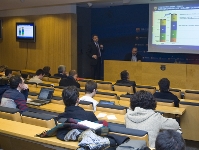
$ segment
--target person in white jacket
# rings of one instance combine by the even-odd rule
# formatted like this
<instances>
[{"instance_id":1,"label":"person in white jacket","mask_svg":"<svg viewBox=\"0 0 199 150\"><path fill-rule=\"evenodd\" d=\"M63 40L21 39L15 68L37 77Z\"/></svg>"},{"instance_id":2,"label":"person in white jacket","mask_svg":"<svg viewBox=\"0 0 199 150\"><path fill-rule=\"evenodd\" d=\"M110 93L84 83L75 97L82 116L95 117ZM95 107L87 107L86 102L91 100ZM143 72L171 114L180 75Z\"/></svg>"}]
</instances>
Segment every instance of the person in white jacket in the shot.
<instances>
[{"instance_id":1,"label":"person in white jacket","mask_svg":"<svg viewBox=\"0 0 199 150\"><path fill-rule=\"evenodd\" d=\"M126 114L125 117L126 128L129 128L143 130L147 131L149 136L149 146L152 148L156 147L155 146L155 141L158 134L160 130L165 129L167 129L178 130L180 127L178 123L175 119L167 118L163 117L160 113L157 113L154 111L156 107L156 102L152 94L149 92L141 90L141 91L135 93L131 98L131 100L130 105L131 109L128 109Z\"/></svg>"}]
</instances>

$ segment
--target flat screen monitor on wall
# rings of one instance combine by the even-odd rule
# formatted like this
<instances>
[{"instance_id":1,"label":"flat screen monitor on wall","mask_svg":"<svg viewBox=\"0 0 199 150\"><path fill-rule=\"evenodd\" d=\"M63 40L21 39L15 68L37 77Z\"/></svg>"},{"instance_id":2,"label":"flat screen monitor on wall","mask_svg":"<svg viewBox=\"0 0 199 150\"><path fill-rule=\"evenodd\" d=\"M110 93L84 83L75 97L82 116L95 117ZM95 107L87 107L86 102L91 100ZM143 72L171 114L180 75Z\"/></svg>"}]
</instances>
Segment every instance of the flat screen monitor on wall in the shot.
<instances>
[{"instance_id":1,"label":"flat screen monitor on wall","mask_svg":"<svg viewBox=\"0 0 199 150\"><path fill-rule=\"evenodd\" d=\"M2 20L0 20L0 38L1 40L3 35L2 34Z\"/></svg>"},{"instance_id":2,"label":"flat screen monitor on wall","mask_svg":"<svg viewBox=\"0 0 199 150\"><path fill-rule=\"evenodd\" d=\"M23 42L35 42L36 40L36 28L34 22L17 22L16 25L16 41Z\"/></svg>"}]
</instances>

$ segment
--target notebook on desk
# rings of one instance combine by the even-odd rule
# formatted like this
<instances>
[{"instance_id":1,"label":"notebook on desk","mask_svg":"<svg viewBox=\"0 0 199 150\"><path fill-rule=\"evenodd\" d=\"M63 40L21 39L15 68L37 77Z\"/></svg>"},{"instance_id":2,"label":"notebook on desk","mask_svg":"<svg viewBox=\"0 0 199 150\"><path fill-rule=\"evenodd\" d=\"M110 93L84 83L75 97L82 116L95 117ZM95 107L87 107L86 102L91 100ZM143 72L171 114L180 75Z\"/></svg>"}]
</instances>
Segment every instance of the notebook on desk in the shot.
<instances>
[{"instance_id":1,"label":"notebook on desk","mask_svg":"<svg viewBox=\"0 0 199 150\"><path fill-rule=\"evenodd\" d=\"M39 106L49 103L50 103L53 96L54 89L48 88L41 88L40 92L37 99L36 100L28 101L27 100L27 104L29 104Z\"/></svg>"}]
</instances>

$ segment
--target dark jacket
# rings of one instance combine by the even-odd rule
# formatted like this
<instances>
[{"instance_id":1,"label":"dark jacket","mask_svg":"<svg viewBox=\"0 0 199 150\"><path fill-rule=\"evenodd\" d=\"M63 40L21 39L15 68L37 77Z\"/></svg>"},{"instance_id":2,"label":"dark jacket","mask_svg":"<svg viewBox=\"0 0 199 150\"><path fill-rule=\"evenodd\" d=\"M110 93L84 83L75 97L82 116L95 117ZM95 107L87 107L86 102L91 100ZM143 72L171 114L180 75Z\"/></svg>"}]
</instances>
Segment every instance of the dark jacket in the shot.
<instances>
[{"instance_id":1,"label":"dark jacket","mask_svg":"<svg viewBox=\"0 0 199 150\"><path fill-rule=\"evenodd\" d=\"M1 99L4 92L10 88L9 85L0 85L0 101L1 103Z\"/></svg>"},{"instance_id":2,"label":"dark jacket","mask_svg":"<svg viewBox=\"0 0 199 150\"><path fill-rule=\"evenodd\" d=\"M175 107L179 107L179 103L180 101L177 96L176 96L172 93L168 91L164 92L157 92L153 94L155 95L152 95L156 98L165 99L173 100L174 101L174 105Z\"/></svg>"},{"instance_id":3,"label":"dark jacket","mask_svg":"<svg viewBox=\"0 0 199 150\"><path fill-rule=\"evenodd\" d=\"M124 61L131 61L132 57L132 53L129 53L125 55ZM142 56L141 55L137 53L136 58L137 56L137 61L140 61L138 60L142 61Z\"/></svg>"},{"instance_id":4,"label":"dark jacket","mask_svg":"<svg viewBox=\"0 0 199 150\"><path fill-rule=\"evenodd\" d=\"M67 75L66 74L62 74L56 73L58 74L54 74L55 77L66 78L67 78Z\"/></svg>"},{"instance_id":5,"label":"dark jacket","mask_svg":"<svg viewBox=\"0 0 199 150\"><path fill-rule=\"evenodd\" d=\"M98 55L99 54L99 50L95 43L93 42L92 42L88 45L88 49L87 52L86 52L90 59L90 65L97 65L97 59L92 58L93 55ZM103 50L104 49L100 49L102 53ZM100 47L100 42L99 45Z\"/></svg>"},{"instance_id":6,"label":"dark jacket","mask_svg":"<svg viewBox=\"0 0 199 150\"><path fill-rule=\"evenodd\" d=\"M70 118L82 120L87 120L93 122L98 121L98 120L93 112L89 111L86 111L82 108L78 106L70 106L65 108L65 112L61 114L58 115L58 119L63 118ZM69 130L63 129L59 129L57 132L57 138L61 140L63 140L65 135L67 134Z\"/></svg>"},{"instance_id":7,"label":"dark jacket","mask_svg":"<svg viewBox=\"0 0 199 150\"><path fill-rule=\"evenodd\" d=\"M62 78L59 83L59 86L77 86L75 87L80 88L80 84L71 76L66 77L68 78Z\"/></svg>"},{"instance_id":8,"label":"dark jacket","mask_svg":"<svg viewBox=\"0 0 199 150\"><path fill-rule=\"evenodd\" d=\"M118 84L130 85L134 88L133 89L134 94L136 92L135 85L136 87L136 82L135 81L123 80L117 80L115 84L120 83Z\"/></svg>"}]
</instances>

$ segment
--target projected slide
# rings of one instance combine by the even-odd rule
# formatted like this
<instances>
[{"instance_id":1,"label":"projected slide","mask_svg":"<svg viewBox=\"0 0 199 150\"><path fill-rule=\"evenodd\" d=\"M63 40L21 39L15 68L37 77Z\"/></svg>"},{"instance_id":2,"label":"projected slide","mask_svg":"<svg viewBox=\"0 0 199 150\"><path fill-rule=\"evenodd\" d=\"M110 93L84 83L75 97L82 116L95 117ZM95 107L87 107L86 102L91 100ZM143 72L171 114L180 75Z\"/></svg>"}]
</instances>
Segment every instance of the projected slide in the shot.
<instances>
[{"instance_id":1,"label":"projected slide","mask_svg":"<svg viewBox=\"0 0 199 150\"><path fill-rule=\"evenodd\" d=\"M22 37L27 38L33 38L33 26L29 25L18 25L17 28L17 37L24 38Z\"/></svg>"},{"instance_id":2,"label":"projected slide","mask_svg":"<svg viewBox=\"0 0 199 150\"><path fill-rule=\"evenodd\" d=\"M199 2L198 4L181 2L181 4L179 3L154 4L150 4L150 13L149 11L150 17L149 26L151 26L149 29L149 52L153 52L184 53L199 53Z\"/></svg>"}]
</instances>

